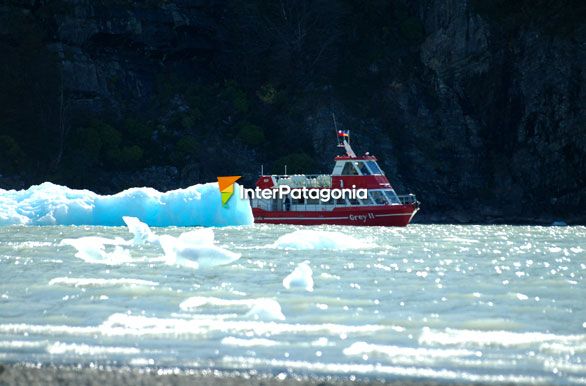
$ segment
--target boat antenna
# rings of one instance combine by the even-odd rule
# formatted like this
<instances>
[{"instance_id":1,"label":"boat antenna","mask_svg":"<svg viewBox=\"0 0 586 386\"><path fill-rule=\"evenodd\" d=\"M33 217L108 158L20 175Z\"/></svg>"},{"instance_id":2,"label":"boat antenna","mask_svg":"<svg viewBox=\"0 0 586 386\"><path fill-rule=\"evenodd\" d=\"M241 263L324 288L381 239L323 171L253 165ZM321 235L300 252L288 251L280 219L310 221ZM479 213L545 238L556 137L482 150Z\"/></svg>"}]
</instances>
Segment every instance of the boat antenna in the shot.
<instances>
[{"instance_id":1,"label":"boat antenna","mask_svg":"<svg viewBox=\"0 0 586 386\"><path fill-rule=\"evenodd\" d=\"M265 175L264 174L264 166L265 165L261 164L261 176Z\"/></svg>"}]
</instances>

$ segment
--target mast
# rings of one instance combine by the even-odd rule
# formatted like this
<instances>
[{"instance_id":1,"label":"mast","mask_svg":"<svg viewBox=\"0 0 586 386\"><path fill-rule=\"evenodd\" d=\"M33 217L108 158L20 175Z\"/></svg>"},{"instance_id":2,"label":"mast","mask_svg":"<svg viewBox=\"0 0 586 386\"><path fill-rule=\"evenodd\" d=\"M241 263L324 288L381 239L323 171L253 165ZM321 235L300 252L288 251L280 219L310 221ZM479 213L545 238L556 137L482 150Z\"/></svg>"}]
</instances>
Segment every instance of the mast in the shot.
<instances>
[{"instance_id":1,"label":"mast","mask_svg":"<svg viewBox=\"0 0 586 386\"><path fill-rule=\"evenodd\" d=\"M335 115L333 112L332 115L335 130L338 141L338 147L342 147L345 149L348 156L353 158L357 157L350 145L350 130L338 130Z\"/></svg>"},{"instance_id":2,"label":"mast","mask_svg":"<svg viewBox=\"0 0 586 386\"><path fill-rule=\"evenodd\" d=\"M354 158L356 157L356 155L350 145L348 141L344 140L343 143L343 145L346 151L348 156Z\"/></svg>"}]
</instances>

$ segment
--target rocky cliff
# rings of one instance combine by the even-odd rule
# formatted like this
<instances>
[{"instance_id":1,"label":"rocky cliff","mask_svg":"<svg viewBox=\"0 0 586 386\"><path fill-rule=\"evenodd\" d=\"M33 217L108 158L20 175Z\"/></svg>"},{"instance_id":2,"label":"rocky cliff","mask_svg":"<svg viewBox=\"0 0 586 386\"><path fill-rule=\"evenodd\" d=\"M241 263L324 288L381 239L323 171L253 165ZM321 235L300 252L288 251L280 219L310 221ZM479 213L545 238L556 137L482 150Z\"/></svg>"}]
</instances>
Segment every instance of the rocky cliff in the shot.
<instances>
[{"instance_id":1,"label":"rocky cliff","mask_svg":"<svg viewBox=\"0 0 586 386\"><path fill-rule=\"evenodd\" d=\"M263 163L266 171L280 172L284 163L292 170L328 172L335 149L331 116L333 112L342 126L352 129L355 150L376 153L398 192L414 191L423 203L420 221L547 223L557 219L586 224L585 5L577 0L512 2L503 0L400 1L298 0L263 1L167 0L4 0L0 6L0 79L7 89L0 97L0 186L9 187L49 180L109 192L137 184L167 189L213 179L218 175L242 174L250 184Z\"/></svg>"}]
</instances>

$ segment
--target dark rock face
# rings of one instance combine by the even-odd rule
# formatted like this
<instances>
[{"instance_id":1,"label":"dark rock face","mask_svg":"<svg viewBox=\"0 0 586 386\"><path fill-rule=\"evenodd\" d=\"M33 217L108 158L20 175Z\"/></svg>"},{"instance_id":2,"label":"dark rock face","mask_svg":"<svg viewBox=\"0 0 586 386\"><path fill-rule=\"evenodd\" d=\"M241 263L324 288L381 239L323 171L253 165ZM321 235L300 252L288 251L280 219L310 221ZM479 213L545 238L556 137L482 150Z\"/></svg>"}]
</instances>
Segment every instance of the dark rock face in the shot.
<instances>
[{"instance_id":1,"label":"dark rock face","mask_svg":"<svg viewBox=\"0 0 586 386\"><path fill-rule=\"evenodd\" d=\"M242 174L250 184L261 165L277 165L282 152L307 154L318 171L328 172L335 152L331 112L342 126L352 129L355 150L379 155L384 170L399 193L415 192L423 203L419 221L549 223L558 218L571 223L586 223L586 163L585 74L586 14L584 5L574 0L507 3L500 0L393 2L373 6L373 13L356 14L348 0L325 0L314 2L282 1L278 11L263 10L257 1L173 0L64 0L54 1L6 1L0 8L4 20L30 19L46 31L42 42L49 52L56 54L61 83L56 83L55 104L63 113L44 133L62 133L62 141L52 145L46 164L56 166L28 182L60 176L61 152L67 160L67 137L73 137L86 117L110 117L113 126L132 114L155 126L148 146L162 153L147 164L138 164L130 170L117 170L121 162L109 164L104 137L81 184L109 193L135 184L167 189L215 179L215 175ZM166 157L180 149L191 149L187 138L197 138L198 157ZM13 30L0 26L0 42L12 48ZM314 20L302 34L290 28L294 20ZM161 95L170 78L179 79L166 100ZM233 95L227 111L219 95ZM187 91L181 85L187 80L198 83ZM207 93L193 94L203 84Z\"/></svg>"},{"instance_id":2,"label":"dark rock face","mask_svg":"<svg viewBox=\"0 0 586 386\"><path fill-rule=\"evenodd\" d=\"M433 3L424 5L420 11L429 34L422 45L421 58L430 73L430 81L435 89L435 98L440 105L434 112L436 121L429 119L428 113L415 113L427 127L440 124L439 138L435 137L436 145L446 140L445 151L453 155L451 165L445 173L447 180L444 185L448 197L460 195L463 200L474 196L470 210L478 210L480 215L549 221L543 214L562 216L584 222L585 174L586 149L584 72L586 60L584 49L586 30L583 22L570 31L548 28L531 20L518 22L510 26L507 21L487 15L480 17L468 3L460 2L446 12ZM558 13L584 12L584 7L577 4L575 9L569 6L549 10L546 19L550 21Z\"/></svg>"}]
</instances>

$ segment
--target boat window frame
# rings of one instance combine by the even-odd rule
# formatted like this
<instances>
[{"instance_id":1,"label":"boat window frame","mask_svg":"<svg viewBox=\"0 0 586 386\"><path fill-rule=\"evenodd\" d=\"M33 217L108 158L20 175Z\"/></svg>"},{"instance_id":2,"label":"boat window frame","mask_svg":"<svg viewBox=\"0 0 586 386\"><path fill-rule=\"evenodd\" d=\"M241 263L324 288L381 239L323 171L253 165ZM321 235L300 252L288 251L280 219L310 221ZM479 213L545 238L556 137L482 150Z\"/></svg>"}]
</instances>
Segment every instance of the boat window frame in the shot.
<instances>
[{"instance_id":1,"label":"boat window frame","mask_svg":"<svg viewBox=\"0 0 586 386\"><path fill-rule=\"evenodd\" d=\"M383 194L387 197L387 201L392 205L400 205L401 203L401 201L398 196L394 190L395 189L386 189L382 190Z\"/></svg>"},{"instance_id":2,"label":"boat window frame","mask_svg":"<svg viewBox=\"0 0 586 386\"><path fill-rule=\"evenodd\" d=\"M367 193L372 199L375 203L375 205L389 205L389 202L385 194L384 194L382 189L369 189ZM382 203L378 201L374 196L375 193L381 197L385 201Z\"/></svg>"},{"instance_id":3,"label":"boat window frame","mask_svg":"<svg viewBox=\"0 0 586 386\"><path fill-rule=\"evenodd\" d=\"M371 173L371 175L384 175L384 173L376 161L375 161L370 160L365 162L366 166L367 166ZM370 165L374 165L375 166L377 170L374 170L373 172L373 167Z\"/></svg>"},{"instance_id":4,"label":"boat window frame","mask_svg":"<svg viewBox=\"0 0 586 386\"><path fill-rule=\"evenodd\" d=\"M360 172L360 175L367 176L368 176L372 175L372 173L364 161L355 161L355 165L356 169Z\"/></svg>"},{"instance_id":5,"label":"boat window frame","mask_svg":"<svg viewBox=\"0 0 586 386\"><path fill-rule=\"evenodd\" d=\"M363 204L365 206L373 206L377 205L373 198L368 194L368 190L367 193L367 197L364 199L359 199Z\"/></svg>"},{"instance_id":6,"label":"boat window frame","mask_svg":"<svg viewBox=\"0 0 586 386\"><path fill-rule=\"evenodd\" d=\"M346 161L343 167L340 175L343 176L359 176L361 175L359 170L355 166L353 161ZM354 172L354 174L345 174L347 167L348 164L352 166L350 166Z\"/></svg>"}]
</instances>

